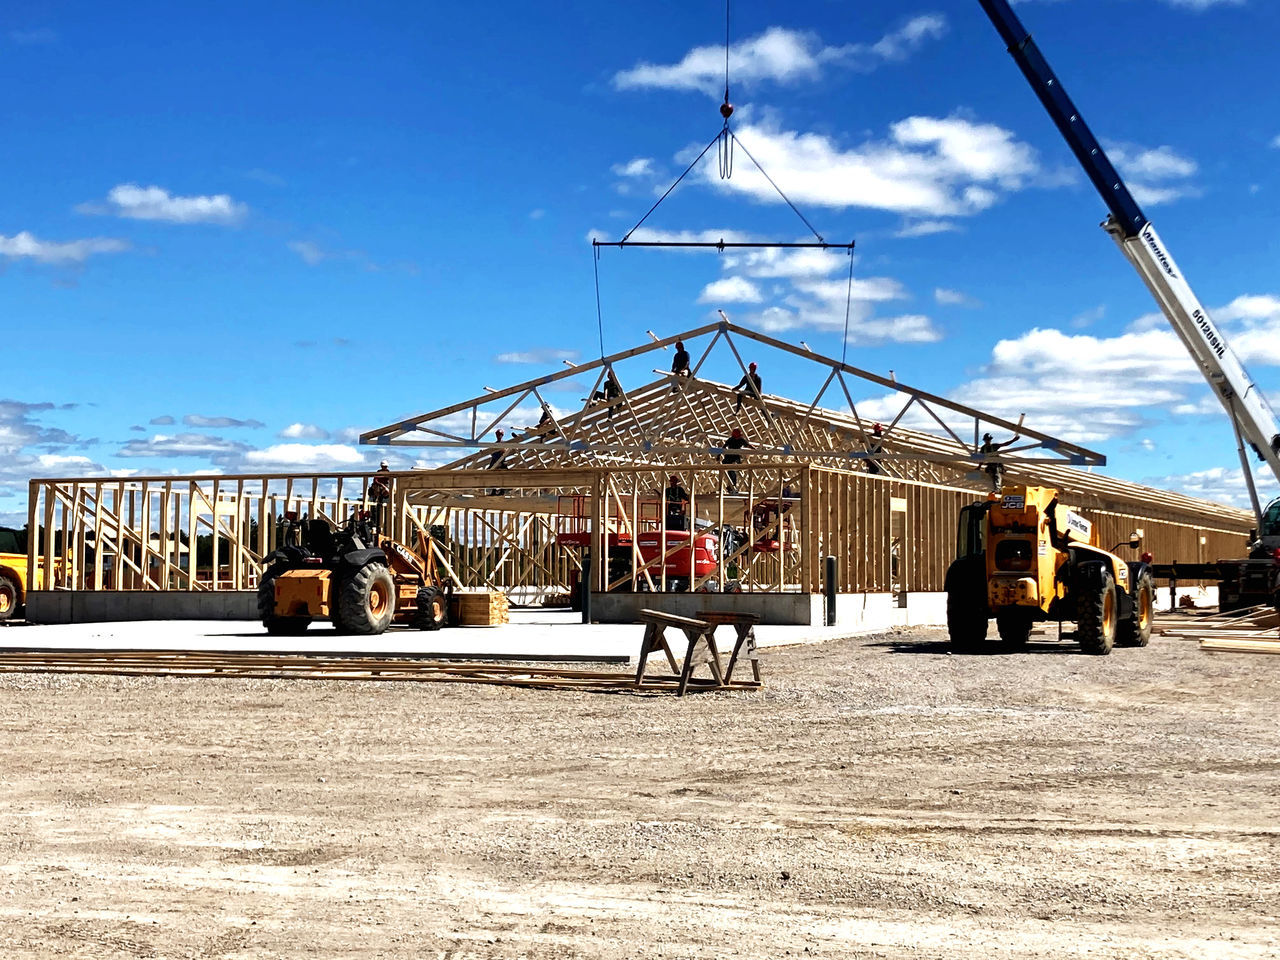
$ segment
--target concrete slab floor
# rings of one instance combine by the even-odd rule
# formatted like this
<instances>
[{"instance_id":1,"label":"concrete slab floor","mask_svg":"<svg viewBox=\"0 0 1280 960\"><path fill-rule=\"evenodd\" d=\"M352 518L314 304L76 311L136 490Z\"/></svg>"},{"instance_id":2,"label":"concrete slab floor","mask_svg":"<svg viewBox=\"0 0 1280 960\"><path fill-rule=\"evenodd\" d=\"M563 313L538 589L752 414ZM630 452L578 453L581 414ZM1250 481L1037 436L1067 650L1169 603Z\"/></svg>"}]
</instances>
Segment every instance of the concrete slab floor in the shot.
<instances>
[{"instance_id":1,"label":"concrete slab floor","mask_svg":"<svg viewBox=\"0 0 1280 960\"><path fill-rule=\"evenodd\" d=\"M270 636L258 621L142 621L36 625L17 623L0 630L0 649L96 649L238 651L332 654L349 653L471 658L528 659L559 661L588 660L620 663L636 660L643 634L641 624L582 624L578 613L562 610L511 610L511 624L498 627L451 627L432 633L397 627L378 637L365 637L337 634L328 624L317 624L299 637ZM757 643L762 647L818 642L859 634L848 628L799 625L757 626ZM733 630L721 627L717 639L731 646Z\"/></svg>"}]
</instances>

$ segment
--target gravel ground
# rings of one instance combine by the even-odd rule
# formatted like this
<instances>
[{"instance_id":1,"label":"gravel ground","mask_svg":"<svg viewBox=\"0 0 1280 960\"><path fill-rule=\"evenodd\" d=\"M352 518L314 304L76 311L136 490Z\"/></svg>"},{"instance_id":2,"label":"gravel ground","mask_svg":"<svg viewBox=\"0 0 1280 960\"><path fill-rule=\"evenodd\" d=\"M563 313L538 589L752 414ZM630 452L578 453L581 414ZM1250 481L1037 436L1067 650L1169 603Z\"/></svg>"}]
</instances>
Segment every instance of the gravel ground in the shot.
<instances>
[{"instance_id":1,"label":"gravel ground","mask_svg":"<svg viewBox=\"0 0 1280 960\"><path fill-rule=\"evenodd\" d=\"M1018 655L948 656L941 632L917 630L764 652L765 691L688 697L543 691L467 685L0 675L0 953L6 958L49 957L709 957L1275 957L1280 950L1278 659L1201 654L1193 643L1155 638L1151 647L1094 659L1045 641Z\"/></svg>"}]
</instances>

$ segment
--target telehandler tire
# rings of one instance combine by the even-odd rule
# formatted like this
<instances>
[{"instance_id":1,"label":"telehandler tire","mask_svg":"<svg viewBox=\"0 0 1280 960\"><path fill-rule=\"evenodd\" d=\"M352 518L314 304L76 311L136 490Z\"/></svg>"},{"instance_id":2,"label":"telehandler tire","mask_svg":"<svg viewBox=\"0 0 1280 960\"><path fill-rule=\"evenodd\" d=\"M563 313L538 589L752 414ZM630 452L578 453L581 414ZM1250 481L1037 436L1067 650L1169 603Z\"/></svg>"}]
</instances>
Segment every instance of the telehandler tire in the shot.
<instances>
[{"instance_id":1,"label":"telehandler tire","mask_svg":"<svg viewBox=\"0 0 1280 960\"><path fill-rule=\"evenodd\" d=\"M1077 638L1083 652L1092 655L1109 655L1113 648L1118 630L1118 610L1114 578L1108 570L1100 569L1095 576L1082 577L1081 594L1077 601L1078 616L1077 627Z\"/></svg>"},{"instance_id":2,"label":"telehandler tire","mask_svg":"<svg viewBox=\"0 0 1280 960\"><path fill-rule=\"evenodd\" d=\"M277 574L282 571L269 571L259 582L257 601L259 615L268 633L274 635L296 636L306 632L311 622L310 617L275 617L275 596L274 585Z\"/></svg>"},{"instance_id":3,"label":"telehandler tire","mask_svg":"<svg viewBox=\"0 0 1280 960\"><path fill-rule=\"evenodd\" d=\"M1022 648L1027 645L1032 627L1033 621L1030 615L1020 610L1011 610L997 615L996 619L998 631L1001 639L1004 643L1012 647Z\"/></svg>"},{"instance_id":4,"label":"telehandler tire","mask_svg":"<svg viewBox=\"0 0 1280 960\"><path fill-rule=\"evenodd\" d=\"M987 612L984 605L975 604L972 597L961 591L954 589L948 591L947 600L947 622L951 648L954 653L973 653L980 649L987 636L988 624Z\"/></svg>"},{"instance_id":5,"label":"telehandler tire","mask_svg":"<svg viewBox=\"0 0 1280 960\"><path fill-rule=\"evenodd\" d=\"M435 587L428 586L419 589L417 596L417 611L414 618L414 625L419 629L425 631L435 631L440 629L445 625L447 617L447 600L442 591Z\"/></svg>"},{"instance_id":6,"label":"telehandler tire","mask_svg":"<svg viewBox=\"0 0 1280 960\"><path fill-rule=\"evenodd\" d=\"M346 632L363 635L376 635L385 632L391 621L395 611L396 589L394 580L387 566L379 562L370 562L361 567L351 576L340 583L338 603L340 624Z\"/></svg>"},{"instance_id":7,"label":"telehandler tire","mask_svg":"<svg viewBox=\"0 0 1280 960\"><path fill-rule=\"evenodd\" d=\"M1143 647L1148 645L1151 635L1154 610L1155 584L1149 572L1141 574L1135 586L1132 611L1119 625L1117 645Z\"/></svg>"},{"instance_id":8,"label":"telehandler tire","mask_svg":"<svg viewBox=\"0 0 1280 960\"><path fill-rule=\"evenodd\" d=\"M18 616L19 610L19 600L21 592L16 581L8 575L0 573L0 622Z\"/></svg>"}]
</instances>

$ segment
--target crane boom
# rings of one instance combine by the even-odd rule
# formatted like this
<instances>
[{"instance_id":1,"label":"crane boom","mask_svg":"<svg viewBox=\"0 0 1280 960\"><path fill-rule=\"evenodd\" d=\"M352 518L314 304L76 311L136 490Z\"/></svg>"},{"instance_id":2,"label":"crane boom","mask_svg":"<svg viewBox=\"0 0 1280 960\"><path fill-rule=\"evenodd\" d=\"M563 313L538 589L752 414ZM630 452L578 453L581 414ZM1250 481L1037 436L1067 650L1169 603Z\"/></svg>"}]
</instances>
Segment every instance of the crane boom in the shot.
<instances>
[{"instance_id":1,"label":"crane boom","mask_svg":"<svg viewBox=\"0 0 1280 960\"><path fill-rule=\"evenodd\" d=\"M1178 266L1094 136L1036 44L1006 0L979 0L1015 61L1111 212L1104 226L1136 270L1225 409L1236 431L1244 474L1260 527L1263 518L1244 445L1248 444L1280 482L1280 423L1267 401L1193 291Z\"/></svg>"}]
</instances>

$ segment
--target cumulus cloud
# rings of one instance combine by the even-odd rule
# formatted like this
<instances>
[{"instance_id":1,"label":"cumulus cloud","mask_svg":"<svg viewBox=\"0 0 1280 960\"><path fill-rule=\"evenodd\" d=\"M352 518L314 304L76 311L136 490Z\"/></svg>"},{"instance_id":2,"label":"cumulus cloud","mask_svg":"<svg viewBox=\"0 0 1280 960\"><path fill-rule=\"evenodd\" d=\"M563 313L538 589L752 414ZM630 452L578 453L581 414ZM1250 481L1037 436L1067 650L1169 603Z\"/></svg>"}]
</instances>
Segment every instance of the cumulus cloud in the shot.
<instances>
[{"instance_id":1,"label":"cumulus cloud","mask_svg":"<svg viewBox=\"0 0 1280 960\"><path fill-rule=\"evenodd\" d=\"M129 183L115 186L108 193L105 204L85 204L76 208L78 212L92 214L108 214L123 218L158 221L181 224L203 223L233 225L243 220L249 211L247 205L234 201L228 194L183 196L175 196L159 186L142 187L136 184Z\"/></svg>"},{"instance_id":2,"label":"cumulus cloud","mask_svg":"<svg viewBox=\"0 0 1280 960\"><path fill-rule=\"evenodd\" d=\"M1244 476L1239 467L1228 468L1219 466L1193 472L1144 478L1141 482L1163 489L1173 490L1192 496L1243 509L1251 509ZM1280 489L1264 475L1260 474L1254 477L1259 486L1258 493L1264 504L1271 498L1280 493Z\"/></svg>"},{"instance_id":3,"label":"cumulus cloud","mask_svg":"<svg viewBox=\"0 0 1280 960\"><path fill-rule=\"evenodd\" d=\"M206 416L194 414L188 414L183 417L183 423L190 427L219 429L226 428L262 428L265 424L255 419L239 419L223 416Z\"/></svg>"},{"instance_id":4,"label":"cumulus cloud","mask_svg":"<svg viewBox=\"0 0 1280 960\"><path fill-rule=\"evenodd\" d=\"M293 469L312 471L357 469L367 465L367 451L345 444L316 444L284 443L245 452L243 459L245 465L256 469L285 471Z\"/></svg>"},{"instance_id":5,"label":"cumulus cloud","mask_svg":"<svg viewBox=\"0 0 1280 960\"><path fill-rule=\"evenodd\" d=\"M639 157L631 160L626 163L613 165L612 172L619 176L628 177L644 177L651 176L654 172L654 159L646 157Z\"/></svg>"},{"instance_id":6,"label":"cumulus cloud","mask_svg":"<svg viewBox=\"0 0 1280 960\"><path fill-rule=\"evenodd\" d=\"M329 432L317 425L294 422L279 432L278 437L282 439L288 439L325 440L329 439Z\"/></svg>"},{"instance_id":7,"label":"cumulus cloud","mask_svg":"<svg viewBox=\"0 0 1280 960\"><path fill-rule=\"evenodd\" d=\"M839 46L824 45L815 34L772 26L761 34L732 44L729 53L730 72L734 82L749 88L767 82L790 85L819 79L830 67L868 72L886 63L904 60L926 43L945 34L947 27L946 18L940 14L924 14L913 18L873 43L856 43ZM616 74L612 81L618 89L664 89L697 91L716 96L723 88L725 56L724 46L710 45L691 49L677 64L642 63Z\"/></svg>"},{"instance_id":8,"label":"cumulus cloud","mask_svg":"<svg viewBox=\"0 0 1280 960\"><path fill-rule=\"evenodd\" d=\"M860 207L890 211L935 222L941 217L968 216L984 211L999 201L1001 193L1021 189L1040 173L1036 151L999 126L954 115L946 118L915 116L892 123L887 139L873 140L847 148L823 135L782 130L762 125L745 125L737 134L759 163L795 202L833 208ZM739 164L732 179L721 179L706 161L696 171L702 182L720 191L741 193L763 202L782 202L775 189L754 165ZM923 230L917 223L915 236Z\"/></svg>"},{"instance_id":9,"label":"cumulus cloud","mask_svg":"<svg viewBox=\"0 0 1280 960\"><path fill-rule=\"evenodd\" d=\"M758 287L750 281L742 277L732 276L710 283L705 286L698 299L699 303L761 303L763 297Z\"/></svg>"},{"instance_id":10,"label":"cumulus cloud","mask_svg":"<svg viewBox=\"0 0 1280 960\"><path fill-rule=\"evenodd\" d=\"M1183 197L1197 195L1199 190L1190 180L1199 170L1195 161L1166 145L1153 148L1146 148L1132 144L1111 142L1105 145L1108 155L1126 182L1138 204L1153 206L1174 201Z\"/></svg>"},{"instance_id":11,"label":"cumulus cloud","mask_svg":"<svg viewBox=\"0 0 1280 960\"><path fill-rule=\"evenodd\" d=\"M11 260L27 259L46 264L80 264L95 255L124 252L132 248L128 241L112 238L88 238L69 241L49 241L41 240L26 230L11 236L0 235L0 255Z\"/></svg>"}]
</instances>

